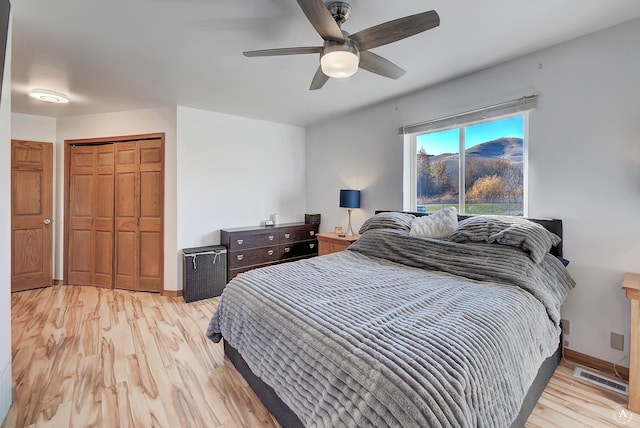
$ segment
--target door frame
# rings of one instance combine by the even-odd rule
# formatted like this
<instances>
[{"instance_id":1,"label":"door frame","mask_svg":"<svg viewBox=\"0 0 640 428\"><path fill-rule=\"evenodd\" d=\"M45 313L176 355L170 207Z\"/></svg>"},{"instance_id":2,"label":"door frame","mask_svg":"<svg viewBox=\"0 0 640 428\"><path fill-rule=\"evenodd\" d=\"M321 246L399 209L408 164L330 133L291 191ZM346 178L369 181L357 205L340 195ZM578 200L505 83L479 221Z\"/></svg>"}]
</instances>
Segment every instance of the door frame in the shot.
<instances>
[{"instance_id":1,"label":"door frame","mask_svg":"<svg viewBox=\"0 0 640 428\"><path fill-rule=\"evenodd\" d=\"M75 139L64 140L64 210L63 214L64 222L63 245L63 284L68 285L67 281L69 269L69 225L70 191L70 169L71 147L77 145L91 145L114 144L134 141L160 139L166 151L165 138L165 132L160 133L152 133L110 137ZM163 237L164 235L164 215L163 213L162 223ZM162 261L162 268L164 272L164 256ZM166 191L166 185L164 185L163 191ZM162 248L162 254L164 254L164 248ZM163 167L163 176L164 174L164 165ZM158 291L162 293L163 289Z\"/></svg>"}]
</instances>

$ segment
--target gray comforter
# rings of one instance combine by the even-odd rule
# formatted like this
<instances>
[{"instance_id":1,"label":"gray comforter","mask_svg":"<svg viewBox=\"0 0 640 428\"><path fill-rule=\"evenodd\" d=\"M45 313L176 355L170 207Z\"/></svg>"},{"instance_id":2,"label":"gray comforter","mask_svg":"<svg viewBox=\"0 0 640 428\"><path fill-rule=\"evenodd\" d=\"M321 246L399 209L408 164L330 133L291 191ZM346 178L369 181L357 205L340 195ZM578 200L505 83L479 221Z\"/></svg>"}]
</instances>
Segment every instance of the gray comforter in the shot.
<instances>
[{"instance_id":1,"label":"gray comforter","mask_svg":"<svg viewBox=\"0 0 640 428\"><path fill-rule=\"evenodd\" d=\"M222 337L241 354L253 372L271 386L306 426L508 427L514 419L542 361L553 353L559 342L559 306L574 284L559 260L548 254L540 264L534 264L526 254L507 246L483 244L465 244L410 237L390 230L372 230L364 234L348 251L250 271L236 277L227 286L206 334L217 343Z\"/></svg>"}]
</instances>

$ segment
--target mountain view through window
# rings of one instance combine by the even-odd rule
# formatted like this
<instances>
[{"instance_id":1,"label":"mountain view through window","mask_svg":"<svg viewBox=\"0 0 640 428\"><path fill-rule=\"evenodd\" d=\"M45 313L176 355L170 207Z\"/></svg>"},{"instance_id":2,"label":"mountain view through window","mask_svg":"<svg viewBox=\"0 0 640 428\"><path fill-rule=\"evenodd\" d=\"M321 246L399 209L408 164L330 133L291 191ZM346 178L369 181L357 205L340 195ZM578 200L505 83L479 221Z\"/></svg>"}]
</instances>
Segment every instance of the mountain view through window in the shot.
<instances>
[{"instance_id":1,"label":"mountain view through window","mask_svg":"<svg viewBox=\"0 0 640 428\"><path fill-rule=\"evenodd\" d=\"M516 116L447 130L418 135L416 139L416 200L417 210L423 212L434 212L444 207L455 206L460 213L479 214L524 215L524 116Z\"/></svg>"}]
</instances>

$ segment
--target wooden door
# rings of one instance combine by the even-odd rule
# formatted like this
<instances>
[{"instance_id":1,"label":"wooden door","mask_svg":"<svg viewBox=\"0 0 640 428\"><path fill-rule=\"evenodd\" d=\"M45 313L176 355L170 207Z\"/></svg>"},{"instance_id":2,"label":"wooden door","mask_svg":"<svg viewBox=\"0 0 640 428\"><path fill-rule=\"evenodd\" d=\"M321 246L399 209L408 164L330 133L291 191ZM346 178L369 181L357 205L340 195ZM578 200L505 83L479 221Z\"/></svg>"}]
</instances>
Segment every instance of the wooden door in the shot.
<instances>
[{"instance_id":1,"label":"wooden door","mask_svg":"<svg viewBox=\"0 0 640 428\"><path fill-rule=\"evenodd\" d=\"M115 245L115 287L134 290L162 292L163 288L163 245L164 179L164 148L163 139L155 139L118 143L115 147L116 194L115 219L116 236Z\"/></svg>"},{"instance_id":2,"label":"wooden door","mask_svg":"<svg viewBox=\"0 0 640 428\"><path fill-rule=\"evenodd\" d=\"M52 177L53 147L52 143L33 142L12 140L11 151L11 181L12 185L11 196L11 242L12 250L11 291L18 291L52 285Z\"/></svg>"},{"instance_id":3,"label":"wooden door","mask_svg":"<svg viewBox=\"0 0 640 428\"><path fill-rule=\"evenodd\" d=\"M79 145L70 147L69 161L68 214L67 230L68 245L66 282L70 284L89 285L109 288L113 287L113 246L114 214L114 152L112 143L103 145Z\"/></svg>"}]
</instances>

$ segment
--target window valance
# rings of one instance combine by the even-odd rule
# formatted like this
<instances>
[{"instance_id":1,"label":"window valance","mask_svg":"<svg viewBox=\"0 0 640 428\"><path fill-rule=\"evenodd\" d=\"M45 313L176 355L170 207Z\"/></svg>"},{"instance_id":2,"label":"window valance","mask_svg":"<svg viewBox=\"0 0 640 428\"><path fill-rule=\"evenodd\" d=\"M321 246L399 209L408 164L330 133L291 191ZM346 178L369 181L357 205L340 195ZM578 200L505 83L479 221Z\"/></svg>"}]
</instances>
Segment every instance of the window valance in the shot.
<instances>
[{"instance_id":1,"label":"window valance","mask_svg":"<svg viewBox=\"0 0 640 428\"><path fill-rule=\"evenodd\" d=\"M399 130L399 135L404 135L444 129L446 128L469 124L490 118L508 115L514 113L522 112L534 109L537 105L537 99L538 95L529 95L516 99L489 106L484 107L462 113L447 116L401 127Z\"/></svg>"}]
</instances>

